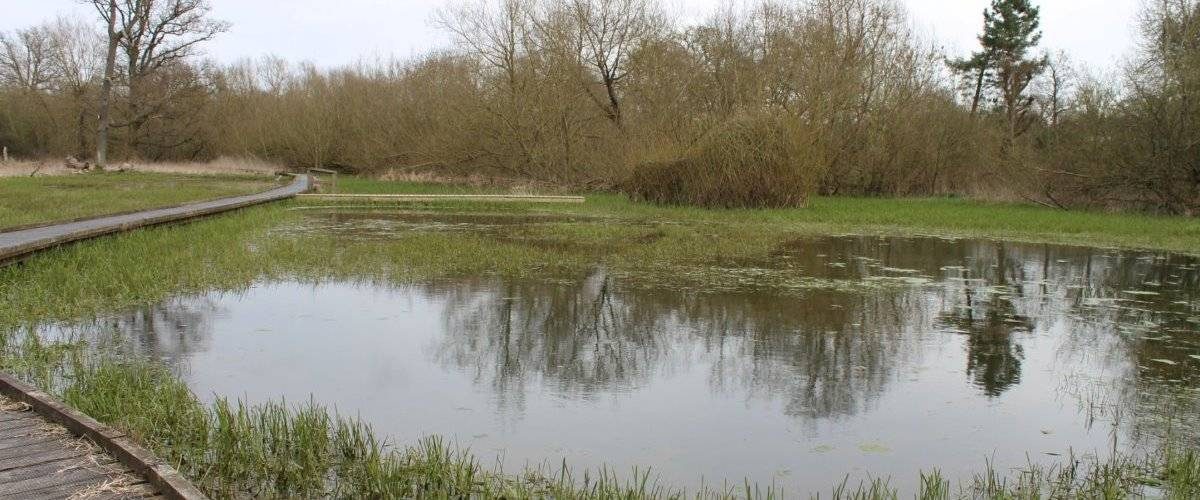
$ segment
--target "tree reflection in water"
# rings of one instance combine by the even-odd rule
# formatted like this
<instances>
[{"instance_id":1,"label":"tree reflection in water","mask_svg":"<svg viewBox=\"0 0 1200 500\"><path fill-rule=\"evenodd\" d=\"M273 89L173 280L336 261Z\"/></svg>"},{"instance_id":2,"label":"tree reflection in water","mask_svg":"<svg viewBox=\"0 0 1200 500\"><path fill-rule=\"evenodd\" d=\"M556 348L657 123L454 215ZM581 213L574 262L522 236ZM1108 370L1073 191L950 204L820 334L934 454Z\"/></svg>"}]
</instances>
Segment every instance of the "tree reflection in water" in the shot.
<instances>
[{"instance_id":1,"label":"tree reflection in water","mask_svg":"<svg viewBox=\"0 0 1200 500\"><path fill-rule=\"evenodd\" d=\"M922 324L929 325L928 313L912 303L919 298L909 291L869 296L847 293L814 293L799 297L772 294L684 293L629 287L601 268L576 284L506 283L438 290L448 301L445 333L434 351L442 362L472 371L478 383L490 385L504 403L517 405L530 380L536 380L566 395L587 398L603 392L630 390L702 360L712 367L708 382L714 391L738 391L749 397L783 398L788 415L822 417L855 414L883 392L901 362L919 354L915 344Z\"/></svg>"},{"instance_id":2,"label":"tree reflection in water","mask_svg":"<svg viewBox=\"0 0 1200 500\"><path fill-rule=\"evenodd\" d=\"M392 294L415 294L440 305L444 323L428 352L439 365L470 373L475 385L486 389L501 408L522 411L531 390L548 390L564 398L592 400L645 388L655 381L703 367L710 392L778 403L783 412L802 421L843 418L867 412L913 368L940 354L930 346L962 344L964 358L950 358L984 396L997 399L1021 384L1027 368L1030 339L1054 335L1061 362L1119 373L1120 393L1137 394L1168 380L1190 388L1199 385L1192 356L1200 354L1200 269L1195 258L1080 248L924 238L829 237L800 240L784 247L758 266L773 272L825 279L854 286L788 290L748 287L739 291L681 290L617 276L601 266L569 282L475 278L391 287L374 283L370 288ZM123 332L134 348L159 358L185 360L209 348L212 318L220 314L223 301L240 298L215 293L179 298L103 319L92 329ZM867 286L874 277L922 278L885 286Z\"/></svg>"},{"instance_id":3,"label":"tree reflection in water","mask_svg":"<svg viewBox=\"0 0 1200 500\"><path fill-rule=\"evenodd\" d=\"M820 418L853 415L869 408L903 369L921 360L928 336L951 333L963 336L968 380L989 397L998 397L1021 382L1025 356L1024 335L1057 331L1069 322L1068 338L1117 334L1117 324L1145 320L1123 314L1109 322L1084 324L1079 318L1096 317L1093 301L1141 287L1149 275L1172 275L1144 257L1130 260L1117 253L1080 248L932 239L827 238L793 244L786 254L790 265L809 275L859 280L886 269L898 269L935 278L933 286L883 287L862 292L819 288L799 294L773 291L719 292L665 290L614 277L602 267L572 284L525 281L484 281L428 288L426 293L447 300L445 333L434 350L441 363L473 371L477 383L490 387L504 404L518 402L531 381L551 386L561 394L583 398L642 387L658 377L698 363L712 367L708 382L713 391L740 393L749 398L781 399L789 416ZM1197 274L1185 258L1175 284L1193 305ZM829 267L830 262L855 262L851 267Z\"/></svg>"}]
</instances>

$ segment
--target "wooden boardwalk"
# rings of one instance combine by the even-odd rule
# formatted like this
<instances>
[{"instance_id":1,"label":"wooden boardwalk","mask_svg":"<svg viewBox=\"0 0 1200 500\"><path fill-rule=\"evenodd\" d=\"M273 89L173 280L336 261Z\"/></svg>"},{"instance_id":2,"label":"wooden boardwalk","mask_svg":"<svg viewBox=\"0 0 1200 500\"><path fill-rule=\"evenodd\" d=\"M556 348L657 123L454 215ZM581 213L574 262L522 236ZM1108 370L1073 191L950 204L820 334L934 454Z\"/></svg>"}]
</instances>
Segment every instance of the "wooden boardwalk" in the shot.
<instances>
[{"instance_id":1,"label":"wooden boardwalk","mask_svg":"<svg viewBox=\"0 0 1200 500\"><path fill-rule=\"evenodd\" d=\"M0 265L18 260L32 253L72 242L149 226L188 220L264 203L293 197L308 190L312 181L307 175L300 175L289 185L261 193L125 214L100 217L0 233Z\"/></svg>"},{"instance_id":2,"label":"wooden boardwalk","mask_svg":"<svg viewBox=\"0 0 1200 500\"><path fill-rule=\"evenodd\" d=\"M132 441L128 436L70 408L49 395L16 379L8 374L0 372L0 448L0 499L164 498L196 500L207 498L172 467ZM73 242L148 226L183 221L292 197L309 189L313 180L307 175L300 175L289 185L261 193L132 213L99 217L0 233L0 265L18 261L34 253Z\"/></svg>"},{"instance_id":3,"label":"wooden boardwalk","mask_svg":"<svg viewBox=\"0 0 1200 500\"><path fill-rule=\"evenodd\" d=\"M47 499L82 498L106 499L129 498L162 498L157 488L87 439L76 437L64 427L48 421L33 411L31 406L0 397L0 499Z\"/></svg>"}]
</instances>

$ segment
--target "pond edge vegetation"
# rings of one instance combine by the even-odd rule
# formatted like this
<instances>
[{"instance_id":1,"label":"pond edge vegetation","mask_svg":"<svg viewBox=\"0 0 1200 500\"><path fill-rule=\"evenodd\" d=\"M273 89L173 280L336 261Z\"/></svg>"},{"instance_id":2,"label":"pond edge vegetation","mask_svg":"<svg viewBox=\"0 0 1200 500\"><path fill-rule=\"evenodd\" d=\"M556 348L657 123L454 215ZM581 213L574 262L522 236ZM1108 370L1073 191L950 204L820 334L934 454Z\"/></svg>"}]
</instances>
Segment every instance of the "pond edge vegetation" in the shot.
<instances>
[{"instance_id":1,"label":"pond edge vegetation","mask_svg":"<svg viewBox=\"0 0 1200 500\"><path fill-rule=\"evenodd\" d=\"M257 405L223 399L206 406L172 373L155 360L114 354L117 338L109 346L90 346L80 342L46 343L28 331L24 337L5 335L2 352L4 368L47 391L60 395L72 406L131 435L166 459L214 497L424 497L699 498L775 498L806 495L773 485L725 483L690 492L658 483L652 470L575 472L569 465L535 467L512 475L488 468L467 450L456 449L441 438L430 437L412 446L399 446L380 438L362 420L333 413L314 401L298 404L276 402ZM1200 461L1193 450L1167 447L1145 456L1071 457L1050 468L1033 464L1021 471L997 471L990 465L968 483L953 485L935 469L921 474L917 498L1118 498L1148 490L1176 499L1200 495ZM883 477L854 484L848 478L827 490L832 498L897 498L899 493ZM194 225L160 231L188 231ZM142 240L161 230L147 230Z\"/></svg>"}]
</instances>

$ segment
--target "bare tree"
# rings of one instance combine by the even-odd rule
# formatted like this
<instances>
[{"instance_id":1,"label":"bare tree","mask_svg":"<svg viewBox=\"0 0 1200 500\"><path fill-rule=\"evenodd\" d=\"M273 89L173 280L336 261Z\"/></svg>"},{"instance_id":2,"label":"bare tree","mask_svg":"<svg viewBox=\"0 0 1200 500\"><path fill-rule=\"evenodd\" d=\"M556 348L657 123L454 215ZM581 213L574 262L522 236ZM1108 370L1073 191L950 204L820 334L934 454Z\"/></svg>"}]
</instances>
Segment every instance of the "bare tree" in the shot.
<instances>
[{"instance_id":1,"label":"bare tree","mask_svg":"<svg viewBox=\"0 0 1200 500\"><path fill-rule=\"evenodd\" d=\"M154 115L179 94L180 89L168 87L152 96L147 84L153 75L182 63L195 53L200 44L210 40L228 29L228 24L210 18L211 6L208 0L86 0L93 5L107 25L108 51L106 55L105 74L100 103L100 119L97 152L97 164L102 168L107 161L108 131L110 127L129 127L131 142L135 145L141 128ZM110 110L113 80L116 76L118 49L124 61L123 75L128 89L128 116L123 124L111 123Z\"/></svg>"},{"instance_id":2,"label":"bare tree","mask_svg":"<svg viewBox=\"0 0 1200 500\"><path fill-rule=\"evenodd\" d=\"M59 18L49 27L53 43L52 61L57 78L55 84L56 89L59 93L69 97L74 110L75 132L75 156L86 157L88 118L90 114L89 95L94 91L101 67L101 46L100 35L87 23L79 19Z\"/></svg>"},{"instance_id":3,"label":"bare tree","mask_svg":"<svg viewBox=\"0 0 1200 500\"><path fill-rule=\"evenodd\" d=\"M462 48L480 61L477 79L495 99L485 100L480 104L484 112L493 120L496 126L490 133L499 144L478 154L498 158L515 175L527 175L535 156L534 145L530 144L530 130L538 126L526 117L539 90L535 88L533 62L529 55L531 40L530 15L531 5L524 0L502 0L493 7L484 2L456 3L440 10L435 18L438 25L451 34Z\"/></svg>"},{"instance_id":4,"label":"bare tree","mask_svg":"<svg viewBox=\"0 0 1200 500\"><path fill-rule=\"evenodd\" d=\"M1046 69L1043 77L1037 82L1039 98L1038 103L1044 120L1050 127L1055 128L1059 125L1065 113L1069 112L1070 95L1074 87L1075 71L1069 58L1065 52L1060 51L1053 55L1045 55Z\"/></svg>"},{"instance_id":5,"label":"bare tree","mask_svg":"<svg viewBox=\"0 0 1200 500\"><path fill-rule=\"evenodd\" d=\"M3 104L12 112L27 116L39 116L43 119L26 123L26 137L30 140L26 151L35 154L43 154L52 146L54 130L58 128L55 115L50 108L49 100L55 69L52 63L53 41L48 28L43 25L8 33L0 33L0 85L14 90L12 102Z\"/></svg>"},{"instance_id":6,"label":"bare tree","mask_svg":"<svg viewBox=\"0 0 1200 500\"><path fill-rule=\"evenodd\" d=\"M19 88L29 91L39 91L46 90L54 76L52 58L54 40L48 28L43 25L20 30L10 34L0 32L0 80L5 85Z\"/></svg>"},{"instance_id":7,"label":"bare tree","mask_svg":"<svg viewBox=\"0 0 1200 500\"><path fill-rule=\"evenodd\" d=\"M596 85L602 89L603 96L598 96L588 87L588 94L596 104L617 127L622 128L623 124L620 86L628 74L628 62L631 54L655 33L657 17L646 0L572 0L568 7L578 28L582 61L598 81Z\"/></svg>"}]
</instances>

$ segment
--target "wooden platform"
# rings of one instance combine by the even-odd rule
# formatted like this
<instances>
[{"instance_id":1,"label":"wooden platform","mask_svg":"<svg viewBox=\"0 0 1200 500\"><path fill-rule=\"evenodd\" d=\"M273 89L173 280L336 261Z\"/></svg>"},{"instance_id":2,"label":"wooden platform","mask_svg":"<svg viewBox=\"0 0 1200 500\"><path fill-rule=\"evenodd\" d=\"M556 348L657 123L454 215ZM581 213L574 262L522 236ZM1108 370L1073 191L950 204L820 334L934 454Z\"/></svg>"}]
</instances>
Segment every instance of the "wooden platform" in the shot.
<instances>
[{"instance_id":1,"label":"wooden platform","mask_svg":"<svg viewBox=\"0 0 1200 500\"><path fill-rule=\"evenodd\" d=\"M48 499L83 498L106 499L129 498L163 498L154 486L89 440L77 437L64 427L47 421L32 410L32 406L0 397L0 499Z\"/></svg>"}]
</instances>

